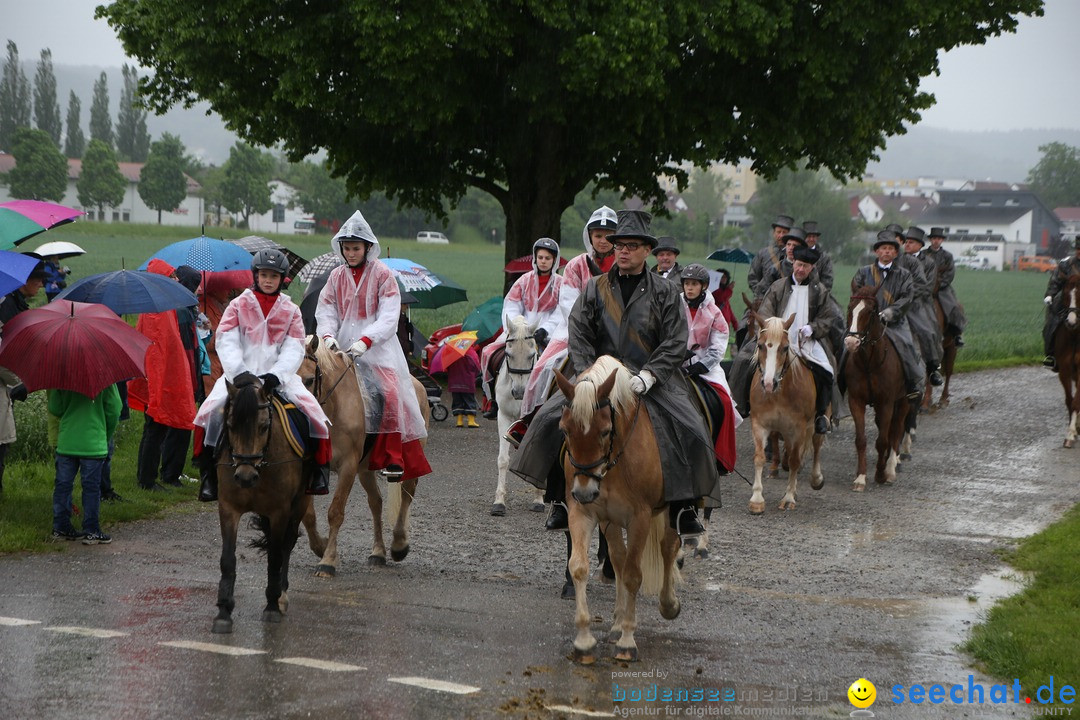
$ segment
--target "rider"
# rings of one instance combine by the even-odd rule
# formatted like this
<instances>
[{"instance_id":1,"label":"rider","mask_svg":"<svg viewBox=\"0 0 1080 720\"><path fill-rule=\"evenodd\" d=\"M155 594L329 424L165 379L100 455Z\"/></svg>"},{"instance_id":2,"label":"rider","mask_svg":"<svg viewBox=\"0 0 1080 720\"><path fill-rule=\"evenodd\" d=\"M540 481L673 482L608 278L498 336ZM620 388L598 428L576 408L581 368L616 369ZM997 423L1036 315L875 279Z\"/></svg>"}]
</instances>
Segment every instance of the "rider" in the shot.
<instances>
[{"instance_id":1,"label":"rider","mask_svg":"<svg viewBox=\"0 0 1080 720\"><path fill-rule=\"evenodd\" d=\"M906 231L897 224L889 224L886 229L891 230L896 234L900 249L896 263L911 272L913 283L914 297L907 316L912 335L916 341L925 366L925 371L931 385L938 386L944 384L939 368L943 354L941 333L934 310L932 293L933 289L931 277L927 275L925 263L910 251L906 251L909 237L919 242L923 241L926 231L915 226Z\"/></svg>"},{"instance_id":2,"label":"rider","mask_svg":"<svg viewBox=\"0 0 1080 720\"><path fill-rule=\"evenodd\" d=\"M654 272L674 282L678 285L680 284L682 266L677 262L677 258L681 251L677 246L675 238L671 236L660 236L658 240L658 245L651 253L657 260L657 265L653 268Z\"/></svg>"},{"instance_id":3,"label":"rider","mask_svg":"<svg viewBox=\"0 0 1080 720\"><path fill-rule=\"evenodd\" d=\"M331 240L331 248L345 259L346 263L332 270L320 295L316 312L317 332L330 349L343 348L356 361L358 382L362 385L367 433L376 435L368 469L381 470L388 481L416 478L432 472L420 441L427 436L424 419L412 387L408 365L396 335L400 313L400 292L392 270L379 260L380 244L361 212L356 210Z\"/></svg>"},{"instance_id":4,"label":"rider","mask_svg":"<svg viewBox=\"0 0 1080 720\"><path fill-rule=\"evenodd\" d=\"M1054 335L1061 321L1061 312L1063 308L1063 290L1066 283L1071 276L1080 274L1080 235L1074 241L1075 254L1060 261L1049 279L1044 299L1046 307L1046 313L1043 331L1044 347L1046 354L1043 364L1056 372L1058 371L1054 350Z\"/></svg>"},{"instance_id":5,"label":"rider","mask_svg":"<svg viewBox=\"0 0 1080 720\"><path fill-rule=\"evenodd\" d=\"M733 469L736 457L735 429L742 421L742 416L735 411L735 407L721 362L727 353L729 336L729 327L720 309L707 291L710 279L708 270L700 264L693 263L681 268L681 283L683 290L683 307L688 327L688 347L689 357L683 363L684 372L700 384L707 384L720 398L723 409L722 421L714 446L715 457L726 474Z\"/></svg>"},{"instance_id":6,"label":"rider","mask_svg":"<svg viewBox=\"0 0 1080 720\"><path fill-rule=\"evenodd\" d=\"M685 357L688 331L677 286L648 271L645 260L657 241L649 232L650 214L639 210L620 211L615 233L609 237L616 249L616 264L611 271L588 283L580 295L569 318L569 353L574 370L589 368L601 354L615 356L633 373L632 388L646 402L656 432L672 526L685 536L704 532L693 508L698 498L714 495L718 489L718 477L712 444L698 411L692 406L685 377L678 369ZM511 464L510 470L540 488L547 486L549 472L555 468L562 437L557 430L565 398L555 392L538 412Z\"/></svg>"},{"instance_id":7,"label":"rider","mask_svg":"<svg viewBox=\"0 0 1080 720\"><path fill-rule=\"evenodd\" d=\"M946 323L946 331L953 336L954 347L959 348L964 346L962 335L967 323L963 308L959 302L952 284L955 274L955 268L953 256L949 251L942 248L945 237L945 230L941 227L931 227L928 237L931 247L923 252L934 260L936 267L935 274L931 282L935 295L941 304Z\"/></svg>"},{"instance_id":8,"label":"rider","mask_svg":"<svg viewBox=\"0 0 1080 720\"><path fill-rule=\"evenodd\" d=\"M802 226L805 236L807 247L815 249L819 252L819 259L814 265L814 271L818 279L826 288L831 293L834 281L833 261L830 254L821 247L820 242L821 233L817 221L805 221Z\"/></svg>"},{"instance_id":9,"label":"rider","mask_svg":"<svg viewBox=\"0 0 1080 720\"><path fill-rule=\"evenodd\" d=\"M748 286L754 293L754 298L760 298L768 288L768 284L763 284L762 280L767 267L771 266L778 269L784 257L785 235L794 227L794 220L790 215L779 214L772 224L773 239L771 243L757 253L752 262L748 274Z\"/></svg>"},{"instance_id":10,"label":"rider","mask_svg":"<svg viewBox=\"0 0 1080 720\"><path fill-rule=\"evenodd\" d=\"M560 253L558 244L551 238L543 237L534 242L532 250L532 270L518 278L508 292L503 302L502 319L504 333L517 316L523 316L529 326L535 327L534 336L539 352L544 349L561 319L558 311L560 290L564 278L557 273ZM481 357L481 366L484 372L483 387L490 404L489 410L484 413L485 418L492 419L499 417L495 393L497 367L493 367L492 359L496 351L504 347L505 341L495 341L484 347Z\"/></svg>"},{"instance_id":11,"label":"rider","mask_svg":"<svg viewBox=\"0 0 1080 720\"><path fill-rule=\"evenodd\" d=\"M873 249L878 258L875 263L861 267L854 276L851 285L853 291L865 286L877 287L876 298L881 320L885 326L885 334L892 342L901 360L909 399L918 399L923 393L925 370L906 317L914 298L914 289L911 274L896 262L900 249L900 244L894 231L886 229L879 232Z\"/></svg>"},{"instance_id":12,"label":"rider","mask_svg":"<svg viewBox=\"0 0 1080 720\"><path fill-rule=\"evenodd\" d=\"M313 495L328 494L329 466L332 454L329 432L329 420L316 398L308 391L297 372L305 356L303 324L300 311L288 295L280 293L290 262L279 249L262 249L254 254L252 261L253 286L229 303L221 317L216 333L217 353L224 371L194 418L197 427L195 447L201 478L199 501L214 501L218 495L215 452L224 424L224 408L228 392L227 384L242 386L260 380L266 392L274 391L297 406L307 416L311 436L315 441L315 461L317 465L309 479L307 493Z\"/></svg>"}]
</instances>

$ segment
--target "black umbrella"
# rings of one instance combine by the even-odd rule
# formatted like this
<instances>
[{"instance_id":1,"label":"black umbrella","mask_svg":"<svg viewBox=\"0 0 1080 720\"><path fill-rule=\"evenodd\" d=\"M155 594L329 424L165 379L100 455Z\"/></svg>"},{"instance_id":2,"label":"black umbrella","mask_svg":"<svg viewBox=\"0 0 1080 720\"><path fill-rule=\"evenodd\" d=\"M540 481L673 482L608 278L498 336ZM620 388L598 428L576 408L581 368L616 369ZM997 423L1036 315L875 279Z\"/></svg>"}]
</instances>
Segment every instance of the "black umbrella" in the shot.
<instances>
[{"instance_id":1,"label":"black umbrella","mask_svg":"<svg viewBox=\"0 0 1080 720\"><path fill-rule=\"evenodd\" d=\"M709 260L714 260L731 263L744 263L748 264L752 262L754 254L740 247L734 248L723 248L712 252L708 257Z\"/></svg>"}]
</instances>

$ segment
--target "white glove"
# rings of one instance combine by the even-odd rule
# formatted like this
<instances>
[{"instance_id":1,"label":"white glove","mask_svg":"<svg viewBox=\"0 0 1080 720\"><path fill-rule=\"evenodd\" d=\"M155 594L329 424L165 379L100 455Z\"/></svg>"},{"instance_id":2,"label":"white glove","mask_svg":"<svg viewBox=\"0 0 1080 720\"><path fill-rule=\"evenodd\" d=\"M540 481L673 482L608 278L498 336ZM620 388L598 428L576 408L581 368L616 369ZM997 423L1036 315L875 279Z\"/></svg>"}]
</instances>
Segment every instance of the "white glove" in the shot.
<instances>
[{"instance_id":1,"label":"white glove","mask_svg":"<svg viewBox=\"0 0 1080 720\"><path fill-rule=\"evenodd\" d=\"M799 333L802 337L807 338L811 337L813 330L811 326L808 324L803 326L799 329Z\"/></svg>"},{"instance_id":2,"label":"white glove","mask_svg":"<svg viewBox=\"0 0 1080 720\"><path fill-rule=\"evenodd\" d=\"M1052 304L1053 300L1052 296L1047 295L1049 296L1044 297L1043 301L1045 305L1049 306Z\"/></svg>"},{"instance_id":3,"label":"white glove","mask_svg":"<svg viewBox=\"0 0 1080 720\"><path fill-rule=\"evenodd\" d=\"M348 349L348 353L355 358L357 358L361 356L369 349L367 344L362 340L358 340Z\"/></svg>"},{"instance_id":4,"label":"white glove","mask_svg":"<svg viewBox=\"0 0 1080 720\"><path fill-rule=\"evenodd\" d=\"M631 379L630 385L633 392L638 395L644 394L647 389L644 380L638 375L634 375Z\"/></svg>"},{"instance_id":5,"label":"white glove","mask_svg":"<svg viewBox=\"0 0 1080 720\"><path fill-rule=\"evenodd\" d=\"M325 347L329 350L333 350L338 348L338 343L334 337L328 337L323 338L323 343Z\"/></svg>"},{"instance_id":6,"label":"white glove","mask_svg":"<svg viewBox=\"0 0 1080 720\"><path fill-rule=\"evenodd\" d=\"M882 321L887 324L893 321L895 317L895 310L891 308L887 308L881 312L879 316Z\"/></svg>"}]
</instances>

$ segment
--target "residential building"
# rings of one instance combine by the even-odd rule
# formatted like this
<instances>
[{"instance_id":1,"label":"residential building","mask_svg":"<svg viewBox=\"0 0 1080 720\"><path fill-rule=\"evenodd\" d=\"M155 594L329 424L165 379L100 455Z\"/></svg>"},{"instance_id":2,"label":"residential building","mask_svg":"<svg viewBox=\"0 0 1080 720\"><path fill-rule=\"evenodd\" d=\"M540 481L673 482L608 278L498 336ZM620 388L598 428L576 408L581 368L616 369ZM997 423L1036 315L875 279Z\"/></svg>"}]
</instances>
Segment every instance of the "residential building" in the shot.
<instances>
[{"instance_id":1,"label":"residential building","mask_svg":"<svg viewBox=\"0 0 1080 720\"><path fill-rule=\"evenodd\" d=\"M917 224L926 229L933 226L944 227L948 233L947 242L968 242L972 247L965 247L964 251L973 249L974 245L1000 244L1001 257L995 260L998 251L978 250L991 264L1012 264L1020 254L1048 254L1061 234L1061 224L1056 215L1031 191L998 189L941 191L939 204L928 207L918 219ZM955 257L958 252L949 246Z\"/></svg>"},{"instance_id":2,"label":"residential building","mask_svg":"<svg viewBox=\"0 0 1080 720\"><path fill-rule=\"evenodd\" d=\"M1061 222L1061 229L1060 236L1067 246L1071 246L1076 237L1080 236L1080 207L1059 207L1054 210L1054 213Z\"/></svg>"}]
</instances>

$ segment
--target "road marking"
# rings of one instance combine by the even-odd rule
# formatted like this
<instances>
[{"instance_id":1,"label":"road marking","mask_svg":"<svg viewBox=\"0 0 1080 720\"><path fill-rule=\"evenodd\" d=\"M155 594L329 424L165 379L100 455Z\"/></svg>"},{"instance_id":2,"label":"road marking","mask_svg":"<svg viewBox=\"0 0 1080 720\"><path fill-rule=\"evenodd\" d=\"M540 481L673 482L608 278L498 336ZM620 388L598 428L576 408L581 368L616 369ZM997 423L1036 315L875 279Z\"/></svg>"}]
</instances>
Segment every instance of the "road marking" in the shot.
<instances>
[{"instance_id":1,"label":"road marking","mask_svg":"<svg viewBox=\"0 0 1080 720\"><path fill-rule=\"evenodd\" d=\"M157 643L160 645L185 649L189 649L210 652L227 655L238 656L260 654L266 654L268 651L228 646L219 644L191 641L168 641Z\"/></svg>"},{"instance_id":2,"label":"road marking","mask_svg":"<svg viewBox=\"0 0 1080 720\"><path fill-rule=\"evenodd\" d=\"M40 624L40 621L0 616L0 626L25 626L29 625Z\"/></svg>"},{"instance_id":3,"label":"road marking","mask_svg":"<svg viewBox=\"0 0 1080 720\"><path fill-rule=\"evenodd\" d=\"M481 688L472 686L464 685L443 681L419 677L389 677L388 681L444 692L456 694L468 694L478 692Z\"/></svg>"},{"instance_id":4,"label":"road marking","mask_svg":"<svg viewBox=\"0 0 1080 720\"><path fill-rule=\"evenodd\" d=\"M303 657L296 657L292 658L285 658L274 660L277 662L297 665L335 672L354 671L362 671L368 669L365 667L335 662Z\"/></svg>"},{"instance_id":5,"label":"road marking","mask_svg":"<svg viewBox=\"0 0 1080 720\"><path fill-rule=\"evenodd\" d=\"M44 630L88 637L105 638L110 638L127 636L128 633L117 631L103 629L69 626L59 626L57 627L46 627Z\"/></svg>"},{"instance_id":6,"label":"road marking","mask_svg":"<svg viewBox=\"0 0 1080 720\"><path fill-rule=\"evenodd\" d=\"M584 715L590 717L615 717L614 713L610 712L586 710L564 705L544 705L545 709L555 712L559 712Z\"/></svg>"}]
</instances>

